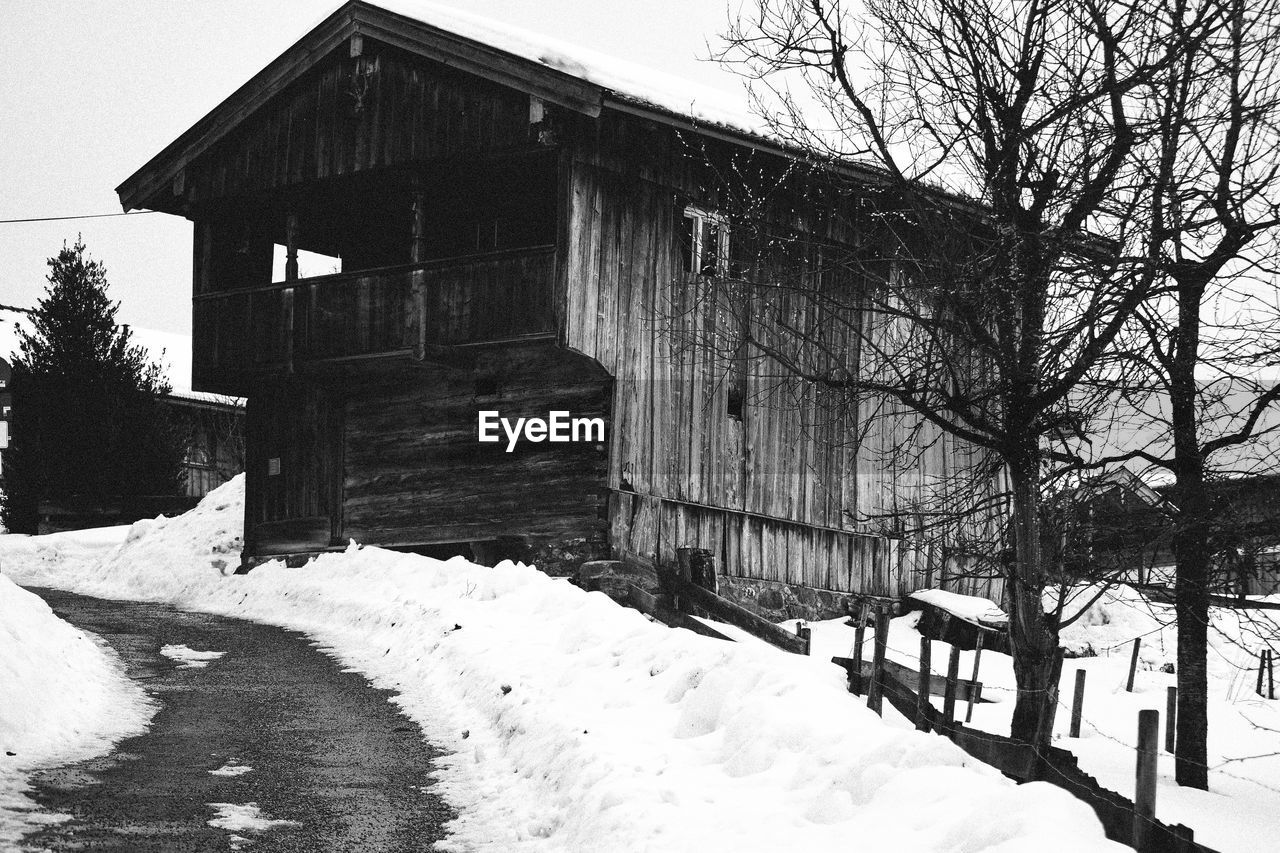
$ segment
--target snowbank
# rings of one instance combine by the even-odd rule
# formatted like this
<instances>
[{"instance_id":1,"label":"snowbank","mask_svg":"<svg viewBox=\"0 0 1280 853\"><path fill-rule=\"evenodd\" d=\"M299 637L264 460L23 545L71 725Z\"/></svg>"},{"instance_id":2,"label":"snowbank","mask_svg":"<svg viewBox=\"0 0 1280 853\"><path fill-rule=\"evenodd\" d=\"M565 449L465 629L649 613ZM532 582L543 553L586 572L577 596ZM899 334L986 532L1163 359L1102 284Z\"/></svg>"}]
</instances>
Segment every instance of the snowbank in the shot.
<instances>
[{"instance_id":1,"label":"snowbank","mask_svg":"<svg viewBox=\"0 0 1280 853\"><path fill-rule=\"evenodd\" d=\"M187 515L151 522L103 561L29 559L17 573L27 582L57 585L92 594L153 600L305 630L342 662L396 693L394 700L448 754L441 759L438 790L458 812L443 850L566 851L844 849L851 841L903 851L1123 850L1107 841L1088 807L1044 783L1018 787L942 739L888 726L845 692L841 671L825 661L784 656L664 628L596 593L588 593L523 565L475 566L459 558L445 561L354 546L295 570L270 562L245 576L225 575L227 555L238 547L243 483L238 479L218 489Z\"/></svg>"},{"instance_id":2,"label":"snowbank","mask_svg":"<svg viewBox=\"0 0 1280 853\"><path fill-rule=\"evenodd\" d=\"M119 739L142 731L155 709L143 691L126 678L117 655L56 616L41 599L0 574L0 754L0 848L12 845L24 830L58 817L33 810L34 805L24 794L28 770L76 761L104 753Z\"/></svg>"}]
</instances>

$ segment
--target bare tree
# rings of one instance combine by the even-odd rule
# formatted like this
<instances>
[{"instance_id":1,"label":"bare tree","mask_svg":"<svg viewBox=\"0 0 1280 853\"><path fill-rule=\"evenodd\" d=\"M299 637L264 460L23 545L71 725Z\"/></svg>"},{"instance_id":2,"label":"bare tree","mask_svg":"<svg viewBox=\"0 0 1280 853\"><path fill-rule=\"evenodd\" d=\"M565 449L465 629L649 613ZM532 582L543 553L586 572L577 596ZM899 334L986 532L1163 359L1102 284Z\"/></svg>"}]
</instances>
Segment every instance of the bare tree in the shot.
<instances>
[{"instance_id":1,"label":"bare tree","mask_svg":"<svg viewBox=\"0 0 1280 853\"><path fill-rule=\"evenodd\" d=\"M1042 492L1046 470L1055 460L1078 464L1087 449L1087 431L1107 406L1099 393L1126 363L1109 358L1158 279L1135 214L1167 172L1134 168L1152 128L1141 96L1164 71L1200 46L1215 22L1213 10L1196 9L1171 23L1167 7L1108 1L869 0L855 22L836 0L762 0L751 14L732 22L723 59L758 81L757 101L779 136L838 165L853 160L873 163L877 197L868 206L876 241L892 246L858 296L863 322L847 325L858 341L857 370L837 371L798 342L819 326L806 311L790 312L801 321L744 325L743 343L804 380L828 388L881 396L934 429L998 460L1007 479L1011 504L1008 553L1002 562L1018 695L1012 736L1041 745L1050 738L1057 683L1057 626L1042 605L1049 569L1042 553ZM815 288L829 318L844 311L837 287ZM955 196L979 202L965 211Z\"/></svg>"},{"instance_id":2,"label":"bare tree","mask_svg":"<svg viewBox=\"0 0 1280 853\"><path fill-rule=\"evenodd\" d=\"M1127 454L1172 472L1173 549L1176 561L1178 717L1176 776L1179 784L1207 789L1207 638L1214 543L1227 519L1216 519L1209 481L1216 474L1256 469L1238 449L1276 427L1266 419L1267 410L1280 396L1280 386L1259 371L1278 362L1280 325L1273 285L1276 231L1280 221L1280 77L1275 60L1280 47L1280 2L1231 0L1187 0L1171 6L1170 24L1178 29L1191 19L1211 17L1217 21L1209 38L1164 68L1143 95L1156 128L1145 168L1162 171L1146 211L1150 257L1161 273L1160 289L1135 317L1147 342L1140 352L1152 392L1145 408L1155 419L1162 442Z\"/></svg>"}]
</instances>

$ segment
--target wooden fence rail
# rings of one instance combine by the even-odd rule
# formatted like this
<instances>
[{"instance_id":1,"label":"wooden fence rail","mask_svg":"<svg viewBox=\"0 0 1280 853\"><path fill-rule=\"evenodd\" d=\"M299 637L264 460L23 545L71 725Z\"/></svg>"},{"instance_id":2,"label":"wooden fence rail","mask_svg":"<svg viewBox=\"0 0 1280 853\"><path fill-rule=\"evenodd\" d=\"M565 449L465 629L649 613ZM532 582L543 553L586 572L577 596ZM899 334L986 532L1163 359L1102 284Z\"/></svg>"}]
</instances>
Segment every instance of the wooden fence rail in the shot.
<instances>
[{"instance_id":1,"label":"wooden fence rail","mask_svg":"<svg viewBox=\"0 0 1280 853\"><path fill-rule=\"evenodd\" d=\"M883 696L893 707L910 720L948 738L970 755L996 768L1018 782L1045 781L1063 788L1092 807L1103 826L1108 838L1126 844L1132 843L1136 807L1134 803L1120 794L1102 787L1096 779L1081 770L1074 755L1068 751L1053 747L1039 753L1029 744L1006 737L971 728L947 719L929 703L919 703L917 694L898 676L887 670L882 675ZM1192 830L1182 825L1169 825L1144 817L1145 833L1139 853L1216 853L1211 849L1194 842ZM923 721L916 719L921 712L926 717Z\"/></svg>"},{"instance_id":2,"label":"wooden fence rail","mask_svg":"<svg viewBox=\"0 0 1280 853\"><path fill-rule=\"evenodd\" d=\"M680 576L679 572L669 569L659 569L659 579L669 587L677 603L677 609L682 612L696 612L699 607L710 618L730 624L788 652L805 655L809 653L810 642L808 635L796 635L784 629L731 601Z\"/></svg>"}]
</instances>

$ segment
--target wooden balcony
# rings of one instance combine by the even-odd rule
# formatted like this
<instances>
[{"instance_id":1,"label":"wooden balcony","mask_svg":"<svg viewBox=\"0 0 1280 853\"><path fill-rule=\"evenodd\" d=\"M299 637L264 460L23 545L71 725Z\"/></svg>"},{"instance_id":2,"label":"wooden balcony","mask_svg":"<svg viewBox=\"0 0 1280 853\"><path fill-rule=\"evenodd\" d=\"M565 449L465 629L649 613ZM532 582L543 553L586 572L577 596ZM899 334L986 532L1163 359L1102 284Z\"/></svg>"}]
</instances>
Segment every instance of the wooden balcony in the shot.
<instances>
[{"instance_id":1,"label":"wooden balcony","mask_svg":"<svg viewBox=\"0 0 1280 853\"><path fill-rule=\"evenodd\" d=\"M221 391L252 376L290 371L312 365L394 357L422 359L441 348L553 335L555 330L553 306L554 246L543 246L352 272L202 294L193 298L194 378L198 385Z\"/></svg>"}]
</instances>

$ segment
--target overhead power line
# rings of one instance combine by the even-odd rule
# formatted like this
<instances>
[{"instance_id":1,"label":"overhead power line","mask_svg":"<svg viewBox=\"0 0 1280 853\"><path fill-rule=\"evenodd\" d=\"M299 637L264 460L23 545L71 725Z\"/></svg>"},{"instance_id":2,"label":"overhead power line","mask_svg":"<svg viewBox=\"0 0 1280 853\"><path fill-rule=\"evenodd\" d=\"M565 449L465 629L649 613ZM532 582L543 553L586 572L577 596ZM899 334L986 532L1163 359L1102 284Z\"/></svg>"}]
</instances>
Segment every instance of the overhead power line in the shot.
<instances>
[{"instance_id":1,"label":"overhead power line","mask_svg":"<svg viewBox=\"0 0 1280 853\"><path fill-rule=\"evenodd\" d=\"M0 224L10 224L43 222L102 218L142 215L158 212L149 210L123 212L76 215L6 219L0 220Z\"/></svg>"}]
</instances>

